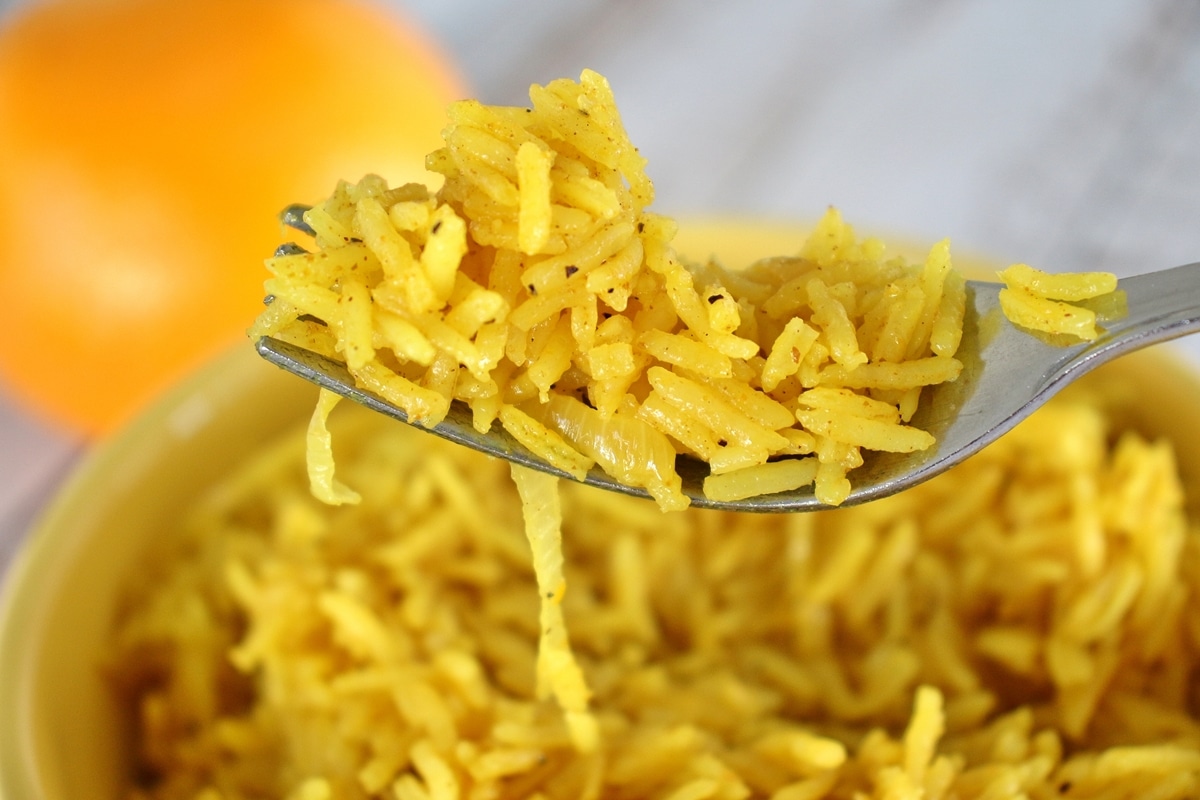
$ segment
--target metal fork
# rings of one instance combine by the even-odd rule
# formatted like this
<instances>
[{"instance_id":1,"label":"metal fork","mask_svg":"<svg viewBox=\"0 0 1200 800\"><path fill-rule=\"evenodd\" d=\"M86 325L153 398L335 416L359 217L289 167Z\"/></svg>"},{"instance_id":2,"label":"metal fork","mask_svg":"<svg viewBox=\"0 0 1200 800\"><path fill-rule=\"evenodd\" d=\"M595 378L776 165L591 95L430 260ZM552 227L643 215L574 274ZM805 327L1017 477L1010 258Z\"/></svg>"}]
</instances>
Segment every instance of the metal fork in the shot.
<instances>
[{"instance_id":1,"label":"metal fork","mask_svg":"<svg viewBox=\"0 0 1200 800\"><path fill-rule=\"evenodd\" d=\"M932 434L937 442L927 450L910 454L867 453L863 465L848 474L853 488L842 506L849 506L888 496L931 478L966 459L1014 427L1064 387L1091 370L1126 353L1200 330L1200 262L1120 280L1118 288L1125 293L1127 312L1109 323L1097 340L1068 344L1018 328L1002 316L997 297L1002 284L968 281L963 337L957 355L965 367L956 381L926 388L911 424ZM407 424L405 412L375 395L357 387L343 364L267 336L255 345L263 358L307 380ZM731 502L708 500L701 487L708 465L687 457L680 457L676 465L683 481L683 491L697 507L756 512L800 512L829 508L814 496L812 485L797 490ZM445 419L430 432L479 451L568 479L567 475L534 456L498 426L481 435L473 426L470 410L456 401ZM597 467L592 469L583 482L603 489L649 498L645 490L620 484Z\"/></svg>"}]
</instances>

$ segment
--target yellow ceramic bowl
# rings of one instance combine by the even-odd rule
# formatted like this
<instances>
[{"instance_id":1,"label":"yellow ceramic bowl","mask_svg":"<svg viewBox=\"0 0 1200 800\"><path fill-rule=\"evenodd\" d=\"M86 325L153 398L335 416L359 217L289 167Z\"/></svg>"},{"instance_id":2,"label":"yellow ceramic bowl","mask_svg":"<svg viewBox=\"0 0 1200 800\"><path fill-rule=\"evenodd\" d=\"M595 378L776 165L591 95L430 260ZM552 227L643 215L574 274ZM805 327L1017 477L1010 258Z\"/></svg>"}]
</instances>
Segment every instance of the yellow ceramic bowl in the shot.
<instances>
[{"instance_id":1,"label":"yellow ceramic bowl","mask_svg":"<svg viewBox=\"0 0 1200 800\"><path fill-rule=\"evenodd\" d=\"M198 492L282 430L302 422L311 410L316 390L258 359L248 343L194 376L123 431L90 454L38 524L0 592L0 800L108 800L122 796L128 770L126 724L101 679L98 667L110 633L115 601L121 584L137 578L130 569ZM1167 353L1150 351L1131 356L1096 374L1111 391L1117 413L1127 414L1130 425L1175 439L1194 500L1200 497L1200 408L1193 399L1200 394L1200 376ZM699 259L715 253L732 266L769 254L796 251L803 233L794 227L729 222L686 225L678 241L680 251Z\"/></svg>"}]
</instances>

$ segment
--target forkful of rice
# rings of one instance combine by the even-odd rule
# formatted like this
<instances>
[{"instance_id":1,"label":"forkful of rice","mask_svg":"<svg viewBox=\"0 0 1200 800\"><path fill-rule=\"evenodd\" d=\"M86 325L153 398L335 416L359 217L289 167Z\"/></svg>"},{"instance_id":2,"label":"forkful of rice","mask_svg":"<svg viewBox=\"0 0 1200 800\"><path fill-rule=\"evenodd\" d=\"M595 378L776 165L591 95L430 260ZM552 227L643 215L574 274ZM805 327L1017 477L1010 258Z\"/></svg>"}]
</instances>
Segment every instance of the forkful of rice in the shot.
<instances>
[{"instance_id":1,"label":"forkful of rice","mask_svg":"<svg viewBox=\"0 0 1200 800\"><path fill-rule=\"evenodd\" d=\"M445 181L437 193L415 183L392 188L375 176L340 185L326 202L287 209L282 220L309 240L283 245L268 262L268 306L250 332L262 357L322 387L309 435L319 459L313 485L335 502L349 490L335 482L324 419L343 396L470 447L530 468L656 501L665 511L695 506L762 512L808 511L875 500L931 478L997 439L1074 379L1120 354L1200 328L1200 263L1119 281L1108 273L1052 275L1018 264L1000 273L1003 283L967 281L952 265L948 242L937 243L917 264L891 254L879 240L861 238L831 208L798 251L734 270L711 260L688 262L671 247L675 222L646 210L654 195L641 158L626 136L606 80L586 70L579 81L562 80L531 88L529 108L491 107L467 100L451 106L444 145L426 161Z\"/></svg>"}]
</instances>

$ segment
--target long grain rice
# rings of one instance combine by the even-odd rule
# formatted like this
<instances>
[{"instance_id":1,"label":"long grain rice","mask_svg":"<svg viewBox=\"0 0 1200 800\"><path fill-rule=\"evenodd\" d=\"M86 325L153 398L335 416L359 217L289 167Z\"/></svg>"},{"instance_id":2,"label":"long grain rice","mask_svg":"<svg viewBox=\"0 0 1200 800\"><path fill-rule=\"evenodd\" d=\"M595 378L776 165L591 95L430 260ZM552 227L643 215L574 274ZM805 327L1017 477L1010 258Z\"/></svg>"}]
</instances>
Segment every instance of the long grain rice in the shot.
<instances>
[{"instance_id":1,"label":"long grain rice","mask_svg":"<svg viewBox=\"0 0 1200 800\"><path fill-rule=\"evenodd\" d=\"M830 506L844 499L863 450L909 452L931 446L933 437L908 425L925 386L956 379L966 291L943 241L912 267L828 213L798 255L768 259L735 274L711 264L684 265L669 248L675 225L644 210L654 194L601 76L588 73L531 90L531 110L456 104L444 147L428 160L447 180L439 194L367 176L308 212L316 251L272 258L271 305L252 334L278 336L344 362L359 384L403 408L415 423L434 426L455 402L466 402L480 431L499 423L530 450L578 479L594 463L625 483L645 487L662 508L580 487L514 466L515 491L499 463L355 409L330 421L337 398L323 391L308 428L254 459L200 502L121 619L111 673L137 714L138 798L384 798L434 800L525 798L710 798L1191 797L1200 787L1200 737L1190 685L1200 647L1190 587L1199 559L1169 447L1126 433L1112 446L1103 413L1087 402L1058 400L974 460L912 491L852 510L773 518L686 510L673 460L683 452L710 464L705 493L722 500L813 486ZM1049 276L1019 267L1001 301L1015 319L1087 336L1069 302L1111 291L1107 276Z\"/></svg>"},{"instance_id":2,"label":"long grain rice","mask_svg":"<svg viewBox=\"0 0 1200 800\"><path fill-rule=\"evenodd\" d=\"M770 517L694 510L664 515L651 504L565 482L562 494L562 563L537 572L561 578L538 585L533 553L553 554L523 534L522 506L506 465L346 405L330 417L339 478L363 495L360 505L325 506L308 490L303 429L250 461L200 501L140 579L115 637L114 673L136 712L140 798L336 797L341 798L776 797L780 798L1193 797L1200 788L1200 731L1192 679L1200 665L1200 606L1192 587L1200 570L1200 531L1184 517L1182 490L1168 445L1110 429L1102 412L1082 396L1057 400L982 454L914 490L864 506L816 514ZM580 681L538 693L540 652L574 660ZM557 616L539 621L539 594L551 596ZM544 640L564 635L570 651Z\"/></svg>"},{"instance_id":3,"label":"long grain rice","mask_svg":"<svg viewBox=\"0 0 1200 800\"><path fill-rule=\"evenodd\" d=\"M934 247L923 264L909 265L872 239L862 239L831 208L797 256L765 261L733 276L716 264L686 264L669 246L675 225L647 211L654 194L642 160L624 132L608 83L589 70L577 82L562 80L531 89L530 109L490 107L468 100L451 107L445 147L430 156L429 166L445 178L437 194L417 185L390 188L377 176L339 185L333 195L305 215L316 234L312 252L270 258L272 306L251 332L297 342L344 362L360 387L383 395L421 425L437 425L454 401L468 404L481 431L497 423L502 408L514 408L559 434L560 442L523 444L542 457L572 440L544 407L551 401L587 405L599 414L575 413L586 428L609 423L607 447L622 464L645 462L649 451L670 451L702 460L740 497L793 485L794 481L761 482L758 468L783 459L820 462L783 471L794 476L810 475L819 499L834 506L844 499L863 449L907 452L930 447L934 439L907 426L924 386L956 379L962 365L955 359L964 313L963 288L944 242ZM802 394L824 386L846 387L896 407L896 419L866 423L840 411L806 411ZM632 469L613 477L653 491L664 510L686 506L677 477ZM746 419L747 408L772 408L766 419Z\"/></svg>"}]
</instances>

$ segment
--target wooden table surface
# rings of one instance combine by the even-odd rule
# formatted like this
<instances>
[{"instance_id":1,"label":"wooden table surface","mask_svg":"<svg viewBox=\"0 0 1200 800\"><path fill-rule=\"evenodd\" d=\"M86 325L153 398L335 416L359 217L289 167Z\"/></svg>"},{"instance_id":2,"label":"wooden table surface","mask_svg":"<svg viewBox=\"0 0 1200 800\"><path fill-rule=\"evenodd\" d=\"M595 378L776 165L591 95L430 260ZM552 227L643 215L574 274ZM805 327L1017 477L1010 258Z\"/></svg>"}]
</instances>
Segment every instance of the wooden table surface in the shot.
<instances>
[{"instance_id":1,"label":"wooden table surface","mask_svg":"<svg viewBox=\"0 0 1200 800\"><path fill-rule=\"evenodd\" d=\"M525 104L528 86L593 68L609 77L632 139L647 157L657 191L656 210L668 214L812 220L832 203L861 230L931 241L949 236L958 249L1056 270L1103 269L1126 275L1200 259L1200 4L1194 0L960 0L849 0L835 4L813 0L578 0L412 0L403 4L458 60L476 96L490 103ZM17 408L0 387L0 574L46 502L87 449ZM1174 344L1200 365L1200 336ZM15 1L0 0L0 14Z\"/></svg>"}]
</instances>

